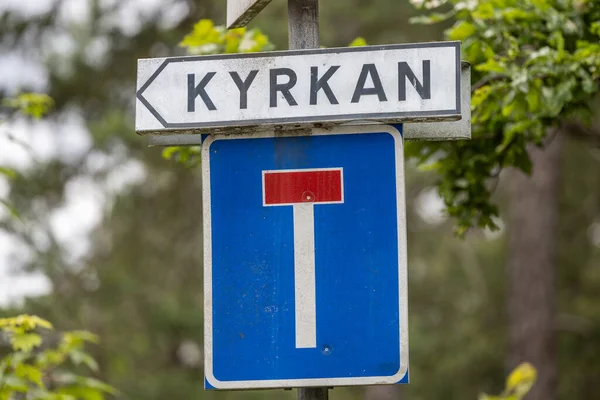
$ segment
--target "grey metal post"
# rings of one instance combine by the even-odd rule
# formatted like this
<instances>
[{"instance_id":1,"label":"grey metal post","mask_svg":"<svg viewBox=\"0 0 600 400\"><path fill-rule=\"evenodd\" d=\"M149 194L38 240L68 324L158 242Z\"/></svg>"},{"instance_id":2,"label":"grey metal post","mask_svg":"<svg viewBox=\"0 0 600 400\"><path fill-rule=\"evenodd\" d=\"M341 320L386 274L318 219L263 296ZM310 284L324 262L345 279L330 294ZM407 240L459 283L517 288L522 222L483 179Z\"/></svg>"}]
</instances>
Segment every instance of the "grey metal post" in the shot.
<instances>
[{"instance_id":1,"label":"grey metal post","mask_svg":"<svg viewBox=\"0 0 600 400\"><path fill-rule=\"evenodd\" d=\"M289 38L289 50L319 48L319 37L318 6L318 0L288 0ZM298 388L298 400L328 400L328 388Z\"/></svg>"},{"instance_id":2,"label":"grey metal post","mask_svg":"<svg viewBox=\"0 0 600 400\"><path fill-rule=\"evenodd\" d=\"M289 38L289 46L290 50L297 49L304 49L319 48L320 43L319 38L318 5L318 0L288 0Z\"/></svg>"},{"instance_id":3,"label":"grey metal post","mask_svg":"<svg viewBox=\"0 0 600 400\"><path fill-rule=\"evenodd\" d=\"M328 400L328 388L298 388L298 400Z\"/></svg>"}]
</instances>

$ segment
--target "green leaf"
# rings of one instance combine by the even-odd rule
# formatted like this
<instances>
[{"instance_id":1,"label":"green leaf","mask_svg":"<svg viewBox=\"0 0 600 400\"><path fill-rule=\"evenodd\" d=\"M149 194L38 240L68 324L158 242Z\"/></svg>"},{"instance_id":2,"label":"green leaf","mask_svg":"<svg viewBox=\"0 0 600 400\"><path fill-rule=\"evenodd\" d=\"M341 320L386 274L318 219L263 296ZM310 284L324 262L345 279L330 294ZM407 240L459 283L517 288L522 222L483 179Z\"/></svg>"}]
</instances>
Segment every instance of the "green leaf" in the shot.
<instances>
[{"instance_id":1,"label":"green leaf","mask_svg":"<svg viewBox=\"0 0 600 400\"><path fill-rule=\"evenodd\" d=\"M99 338L96 334L90 333L92 332L81 330L77 330L79 331L69 331L68 334L74 339L80 340L84 342L93 343L97 344L99 342Z\"/></svg>"},{"instance_id":2,"label":"green leaf","mask_svg":"<svg viewBox=\"0 0 600 400\"><path fill-rule=\"evenodd\" d=\"M493 18L495 14L494 7L491 3L481 2L480 3L476 9L472 12L472 17L476 19L483 20L491 19Z\"/></svg>"},{"instance_id":3,"label":"green leaf","mask_svg":"<svg viewBox=\"0 0 600 400\"><path fill-rule=\"evenodd\" d=\"M516 109L517 106L517 102L513 101L509 101L502 107L501 112L503 117L507 117L511 116Z\"/></svg>"},{"instance_id":4,"label":"green leaf","mask_svg":"<svg viewBox=\"0 0 600 400\"><path fill-rule=\"evenodd\" d=\"M169 147L166 147L162 152L162 157L167 160L171 160L176 153L180 151L181 148L177 146L173 146Z\"/></svg>"},{"instance_id":5,"label":"green leaf","mask_svg":"<svg viewBox=\"0 0 600 400\"><path fill-rule=\"evenodd\" d=\"M99 368L97 363L93 357L85 352L80 350L74 350L70 351L69 356L73 363L77 365L84 364L93 371L97 371Z\"/></svg>"},{"instance_id":6,"label":"green leaf","mask_svg":"<svg viewBox=\"0 0 600 400\"><path fill-rule=\"evenodd\" d=\"M221 32L215 28L213 21L209 19L203 19L195 24L192 32L184 37L183 41L179 45L182 47L193 48L202 47L208 45L217 45L222 44L223 40L221 37Z\"/></svg>"},{"instance_id":7,"label":"green leaf","mask_svg":"<svg viewBox=\"0 0 600 400\"><path fill-rule=\"evenodd\" d=\"M31 333L22 333L20 334L14 334L11 338L11 344L14 350L19 351L23 351L27 352L31 351L35 347L40 346L42 342L42 338L39 334Z\"/></svg>"},{"instance_id":8,"label":"green leaf","mask_svg":"<svg viewBox=\"0 0 600 400\"><path fill-rule=\"evenodd\" d=\"M86 377L79 377L77 381L81 385L107 393L116 394L117 390L111 386L97 379Z\"/></svg>"},{"instance_id":9,"label":"green leaf","mask_svg":"<svg viewBox=\"0 0 600 400\"><path fill-rule=\"evenodd\" d=\"M526 99L528 106L529 112L537 112L540 108L541 91L540 90L542 83L540 79L534 81L526 95Z\"/></svg>"},{"instance_id":10,"label":"green leaf","mask_svg":"<svg viewBox=\"0 0 600 400\"><path fill-rule=\"evenodd\" d=\"M94 389L78 386L70 386L68 387L60 388L59 393L64 396L74 400L102 400L105 398L103 394Z\"/></svg>"},{"instance_id":11,"label":"green leaf","mask_svg":"<svg viewBox=\"0 0 600 400\"><path fill-rule=\"evenodd\" d=\"M27 392L29 388L28 382L26 380L19 378L15 376L8 376L4 381L3 383L7 390L8 389L13 391L22 392Z\"/></svg>"},{"instance_id":12,"label":"green leaf","mask_svg":"<svg viewBox=\"0 0 600 400\"><path fill-rule=\"evenodd\" d=\"M245 53L252 52L257 52L269 49L271 45L267 36L257 29L255 29L246 33L243 38L238 47L234 52L241 52Z\"/></svg>"},{"instance_id":13,"label":"green leaf","mask_svg":"<svg viewBox=\"0 0 600 400\"><path fill-rule=\"evenodd\" d=\"M39 326L48 329L52 329L51 323L47 321L36 316L26 315L28 314L24 314L16 317L8 318L0 318L0 329L11 327L22 327L26 331L32 330Z\"/></svg>"},{"instance_id":14,"label":"green leaf","mask_svg":"<svg viewBox=\"0 0 600 400\"><path fill-rule=\"evenodd\" d=\"M96 390L102 392L112 394L117 394L118 392L115 388L97 379L92 378L78 375L68 372L64 372L55 374L55 380L62 385L69 386L82 387Z\"/></svg>"},{"instance_id":15,"label":"green leaf","mask_svg":"<svg viewBox=\"0 0 600 400\"><path fill-rule=\"evenodd\" d=\"M484 63L480 64L475 67L476 70L482 72L489 72L502 73L506 72L506 66L502 63L499 62L494 59L489 59Z\"/></svg>"},{"instance_id":16,"label":"green leaf","mask_svg":"<svg viewBox=\"0 0 600 400\"><path fill-rule=\"evenodd\" d=\"M57 397L54 397L50 400L80 400L75 396L64 393L60 393L55 395Z\"/></svg>"},{"instance_id":17,"label":"green leaf","mask_svg":"<svg viewBox=\"0 0 600 400\"><path fill-rule=\"evenodd\" d=\"M366 40L362 37L356 37L349 45L349 47L360 47L367 46L367 44Z\"/></svg>"},{"instance_id":18,"label":"green leaf","mask_svg":"<svg viewBox=\"0 0 600 400\"><path fill-rule=\"evenodd\" d=\"M9 212L12 218L22 221L21 215L18 211L11 203L6 200L2 199L0 199L0 205L4 206Z\"/></svg>"},{"instance_id":19,"label":"green leaf","mask_svg":"<svg viewBox=\"0 0 600 400\"><path fill-rule=\"evenodd\" d=\"M63 363L66 357L65 352L53 349L49 349L44 351L36 356L36 365L47 367L48 366L55 366L59 365Z\"/></svg>"},{"instance_id":20,"label":"green leaf","mask_svg":"<svg viewBox=\"0 0 600 400\"><path fill-rule=\"evenodd\" d=\"M512 23L518 20L535 20L536 18L535 14L526 11L520 8L509 8L502 11L502 18L508 22Z\"/></svg>"},{"instance_id":21,"label":"green leaf","mask_svg":"<svg viewBox=\"0 0 600 400\"><path fill-rule=\"evenodd\" d=\"M523 120L517 122L508 124L506 127L503 140L500 146L497 147L496 152L501 153L505 151L508 146L512 143L516 135L521 134L527 131L527 130L538 122L534 120Z\"/></svg>"},{"instance_id":22,"label":"green leaf","mask_svg":"<svg viewBox=\"0 0 600 400\"><path fill-rule=\"evenodd\" d=\"M596 21L590 24L589 32L593 34L593 35L600 36L600 21Z\"/></svg>"},{"instance_id":23,"label":"green leaf","mask_svg":"<svg viewBox=\"0 0 600 400\"><path fill-rule=\"evenodd\" d=\"M477 30L476 26L469 22L461 21L449 30L447 31L447 35L450 40L464 40L468 38L474 34Z\"/></svg>"},{"instance_id":24,"label":"green leaf","mask_svg":"<svg viewBox=\"0 0 600 400\"><path fill-rule=\"evenodd\" d=\"M485 102L488 97L492 94L492 88L488 85L479 88L475 90L472 96L471 103L472 110L473 109L475 109Z\"/></svg>"},{"instance_id":25,"label":"green leaf","mask_svg":"<svg viewBox=\"0 0 600 400\"><path fill-rule=\"evenodd\" d=\"M532 365L528 363L523 363L516 368L512 372L507 379L506 386L507 390L516 396L521 397L528 393L531 388L536 381L537 373L536 369Z\"/></svg>"},{"instance_id":26,"label":"green leaf","mask_svg":"<svg viewBox=\"0 0 600 400\"><path fill-rule=\"evenodd\" d=\"M550 6L548 0L530 0L533 5L540 10L543 11L547 10Z\"/></svg>"},{"instance_id":27,"label":"green leaf","mask_svg":"<svg viewBox=\"0 0 600 400\"><path fill-rule=\"evenodd\" d=\"M240 43L246 34L245 28L241 28L237 29L233 29L226 32L225 39L225 45L224 52L229 54L238 52L240 47Z\"/></svg>"},{"instance_id":28,"label":"green leaf","mask_svg":"<svg viewBox=\"0 0 600 400\"><path fill-rule=\"evenodd\" d=\"M424 164L420 164L418 165L418 169L421 171L427 172L428 171L435 171L439 169L441 167L442 163L440 162L432 162L434 163Z\"/></svg>"},{"instance_id":29,"label":"green leaf","mask_svg":"<svg viewBox=\"0 0 600 400\"><path fill-rule=\"evenodd\" d=\"M14 169L0 166L0 174L5 176L9 179L16 179L17 175L17 173Z\"/></svg>"},{"instance_id":30,"label":"green leaf","mask_svg":"<svg viewBox=\"0 0 600 400\"><path fill-rule=\"evenodd\" d=\"M30 365L24 364L18 364L15 369L15 375L23 379L30 381L35 384L39 387L44 387L42 380L42 371L38 368Z\"/></svg>"},{"instance_id":31,"label":"green leaf","mask_svg":"<svg viewBox=\"0 0 600 400\"><path fill-rule=\"evenodd\" d=\"M545 104L548 108L552 117L559 115L567 103L573 100L573 90L577 87L576 80L572 77L567 80L558 84L555 88L543 87L541 91L545 101Z\"/></svg>"},{"instance_id":32,"label":"green leaf","mask_svg":"<svg viewBox=\"0 0 600 400\"><path fill-rule=\"evenodd\" d=\"M561 32L557 31L551 35L550 40L551 43L556 46L557 51L558 49L557 60L559 62L563 60L565 55L565 40Z\"/></svg>"},{"instance_id":33,"label":"green leaf","mask_svg":"<svg viewBox=\"0 0 600 400\"><path fill-rule=\"evenodd\" d=\"M53 329L53 328L52 324L48 321L43 319L36 316L27 316L27 318L29 322L32 326L32 328L39 327L41 327L49 330Z\"/></svg>"},{"instance_id":34,"label":"green leaf","mask_svg":"<svg viewBox=\"0 0 600 400\"><path fill-rule=\"evenodd\" d=\"M54 102L51 97L45 94L33 93L22 93L15 98L5 101L5 104L10 107L16 108L25 114L38 119L48 113L54 107Z\"/></svg>"}]
</instances>

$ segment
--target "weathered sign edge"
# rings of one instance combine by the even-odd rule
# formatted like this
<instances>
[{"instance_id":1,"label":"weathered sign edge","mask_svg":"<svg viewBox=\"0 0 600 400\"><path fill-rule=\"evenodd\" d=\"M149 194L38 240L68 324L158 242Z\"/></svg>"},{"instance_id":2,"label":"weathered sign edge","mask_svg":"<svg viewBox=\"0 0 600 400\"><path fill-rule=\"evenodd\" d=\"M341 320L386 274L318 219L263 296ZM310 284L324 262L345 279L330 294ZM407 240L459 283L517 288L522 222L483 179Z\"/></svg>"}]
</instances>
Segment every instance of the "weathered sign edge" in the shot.
<instances>
[{"instance_id":1,"label":"weathered sign edge","mask_svg":"<svg viewBox=\"0 0 600 400\"><path fill-rule=\"evenodd\" d=\"M272 0L258 0L239 15L235 16L231 7L232 3L230 2L233 0L228 0L227 17L227 28L229 29L245 27L248 23L266 7Z\"/></svg>"}]
</instances>

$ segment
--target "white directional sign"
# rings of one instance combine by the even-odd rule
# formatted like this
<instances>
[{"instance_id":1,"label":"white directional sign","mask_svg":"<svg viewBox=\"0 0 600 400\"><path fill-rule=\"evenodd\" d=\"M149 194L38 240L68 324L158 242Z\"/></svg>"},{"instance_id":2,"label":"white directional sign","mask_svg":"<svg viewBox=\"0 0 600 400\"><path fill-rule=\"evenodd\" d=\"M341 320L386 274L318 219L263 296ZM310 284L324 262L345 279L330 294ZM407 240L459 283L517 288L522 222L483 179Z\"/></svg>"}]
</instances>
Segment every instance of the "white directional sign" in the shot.
<instances>
[{"instance_id":1,"label":"white directional sign","mask_svg":"<svg viewBox=\"0 0 600 400\"><path fill-rule=\"evenodd\" d=\"M219 55L139 60L136 125L137 133L158 133L166 131L225 132L243 128L277 126L296 128L318 124L340 123L358 120L366 120L389 123L424 121L453 121L461 118L461 66L459 41L414 44L226 55Z\"/></svg>"},{"instance_id":2,"label":"white directional sign","mask_svg":"<svg viewBox=\"0 0 600 400\"><path fill-rule=\"evenodd\" d=\"M237 28L246 26L263 8L271 2L271 0L227 0L227 28Z\"/></svg>"}]
</instances>

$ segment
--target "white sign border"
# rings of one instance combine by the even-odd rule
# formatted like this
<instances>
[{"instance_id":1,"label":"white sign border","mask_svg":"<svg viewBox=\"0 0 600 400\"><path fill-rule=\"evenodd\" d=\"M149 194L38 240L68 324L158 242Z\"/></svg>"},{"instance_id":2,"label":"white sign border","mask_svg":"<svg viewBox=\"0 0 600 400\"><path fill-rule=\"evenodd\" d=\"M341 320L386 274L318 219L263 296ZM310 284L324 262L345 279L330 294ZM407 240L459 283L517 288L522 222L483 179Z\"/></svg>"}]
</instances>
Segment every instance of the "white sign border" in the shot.
<instances>
[{"instance_id":1,"label":"white sign border","mask_svg":"<svg viewBox=\"0 0 600 400\"><path fill-rule=\"evenodd\" d=\"M138 129L136 119L136 132L141 135L156 134L168 135L176 131L186 131L193 134L203 132L218 133L222 130L237 130L261 127L288 126L299 128L308 124L336 124L360 120L376 121L384 124L397 123L403 123L409 121L452 121L461 119L462 115L461 88L461 41L444 41L442 42L428 42L403 44L334 48L303 50L294 50L265 52L173 57L165 58L156 70L139 88L136 92L136 97L139 102L160 124L163 128L147 129ZM456 105L454 109L429 111L353 114L326 115L313 117L301 117L256 119L243 121L236 120L200 123L178 123L168 122L150 103L144 96L144 92L169 64L192 61L279 57L328 53L362 52L426 48L437 48L439 47L453 47L456 52Z\"/></svg>"},{"instance_id":2,"label":"white sign border","mask_svg":"<svg viewBox=\"0 0 600 400\"><path fill-rule=\"evenodd\" d=\"M202 146L203 212L204 247L204 311L205 317L204 330L205 376L209 384L216 389L260 389L279 388L353 386L362 385L395 384L404 378L408 370L409 361L408 332L407 238L406 229L406 204L404 174L404 148L402 135L395 127L388 125L375 125L359 127L339 127L332 130L313 129L312 136L377 133L385 132L393 136L395 143L397 220L398 226L398 265L400 369L392 376L297 379L237 381L219 381L213 374L212 273L211 184L210 177L210 145L218 140L228 140L258 138L289 137L298 136L298 134L286 133L262 132L250 135L245 134L212 135L206 138Z\"/></svg>"}]
</instances>

